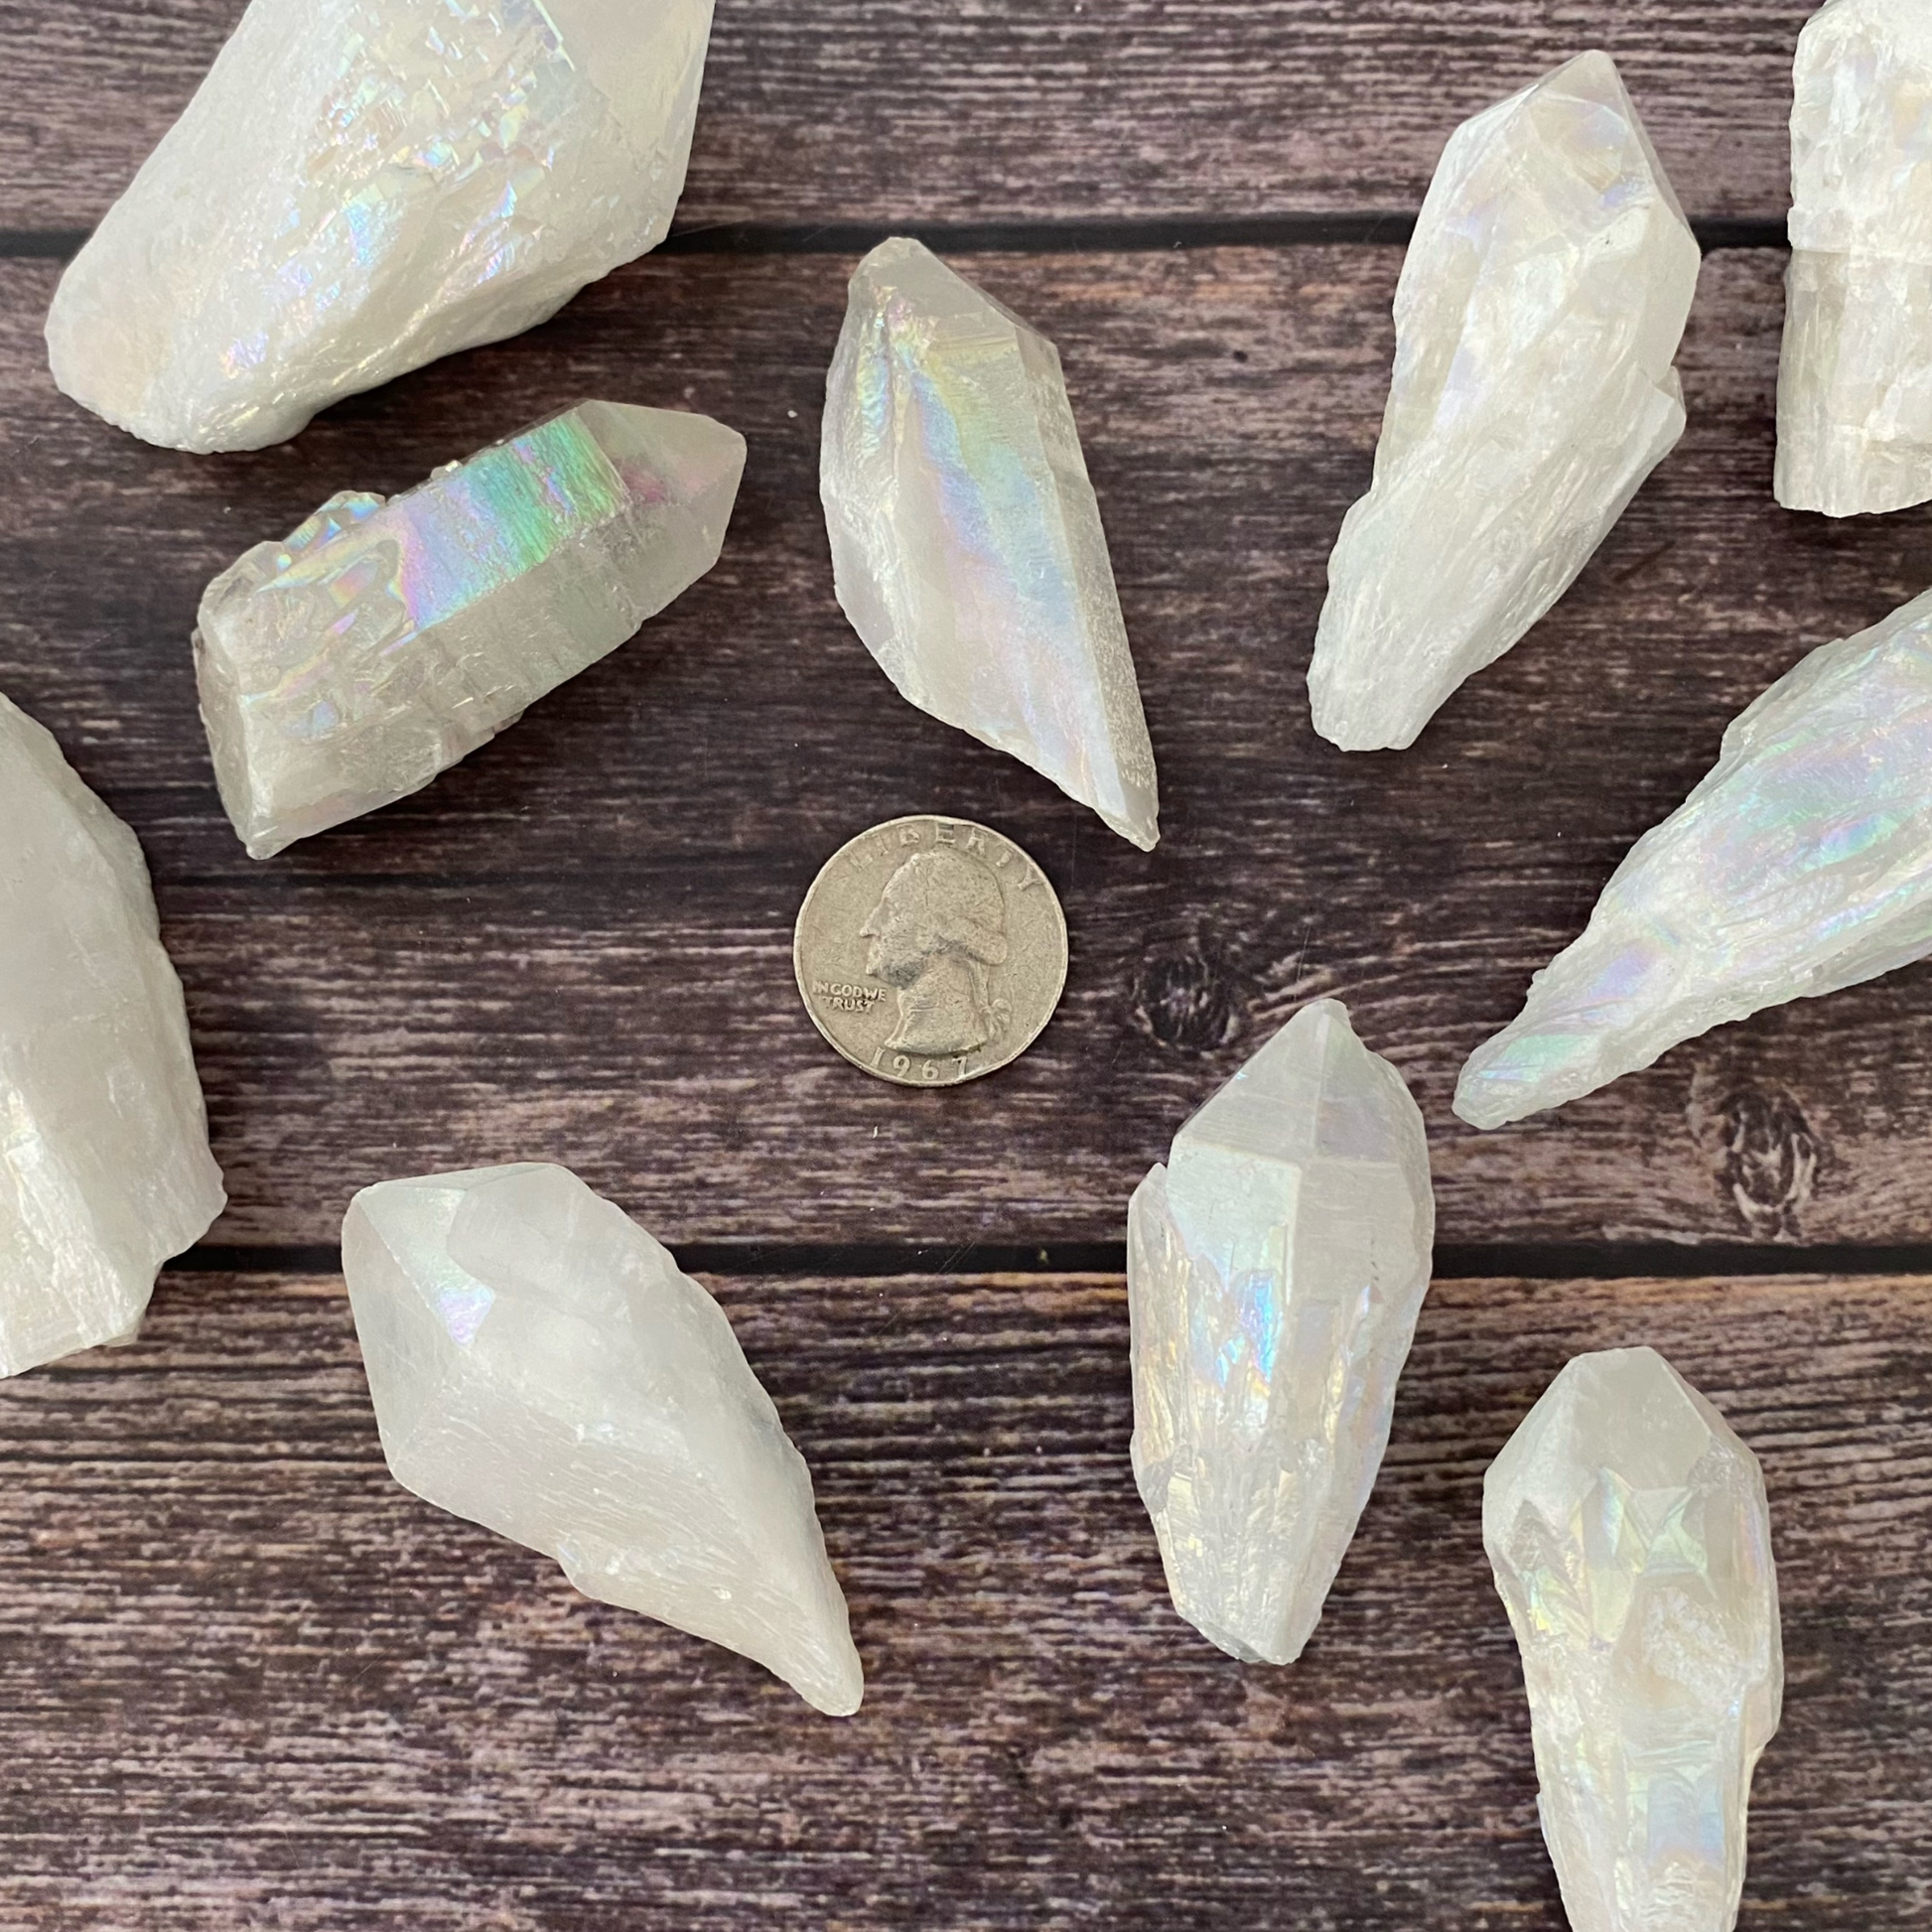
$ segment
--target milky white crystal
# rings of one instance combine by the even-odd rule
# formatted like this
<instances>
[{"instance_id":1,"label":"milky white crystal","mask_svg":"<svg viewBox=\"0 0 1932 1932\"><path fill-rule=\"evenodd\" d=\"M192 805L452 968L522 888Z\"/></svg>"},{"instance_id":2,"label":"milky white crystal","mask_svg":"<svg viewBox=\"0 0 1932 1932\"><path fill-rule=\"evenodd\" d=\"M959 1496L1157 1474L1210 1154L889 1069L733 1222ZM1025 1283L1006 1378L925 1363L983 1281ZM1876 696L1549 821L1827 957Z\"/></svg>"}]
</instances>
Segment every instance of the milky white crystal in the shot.
<instances>
[{"instance_id":1,"label":"milky white crystal","mask_svg":"<svg viewBox=\"0 0 1932 1932\"><path fill-rule=\"evenodd\" d=\"M840 604L875 658L908 702L1034 767L1145 851L1159 842L1156 768L1106 542L1055 347L913 240L896 239L869 254L852 279L848 314L831 370L823 432L822 483Z\"/></svg>"},{"instance_id":2,"label":"milky white crystal","mask_svg":"<svg viewBox=\"0 0 1932 1932\"><path fill-rule=\"evenodd\" d=\"M134 1338L162 1262L195 1244L225 1205L221 1177L209 1152L205 1107L192 1055L181 985L163 947L146 864L134 834L74 775L50 733L0 696L0 1375L11 1375L96 1345Z\"/></svg>"},{"instance_id":3,"label":"milky white crystal","mask_svg":"<svg viewBox=\"0 0 1932 1932\"><path fill-rule=\"evenodd\" d=\"M1674 361L1699 278L1700 250L1610 58L1591 52L1465 124L1450 139L1427 198L1396 293L1397 356L1371 491L1349 510L1329 566L1330 583L1309 678L1316 731L1344 750L1406 749L1462 681L1510 649L1566 592L1686 424Z\"/></svg>"},{"instance_id":4,"label":"milky white crystal","mask_svg":"<svg viewBox=\"0 0 1932 1932\"><path fill-rule=\"evenodd\" d=\"M703 416L590 401L438 474L422 487L391 500L357 492L336 496L285 542L257 545L207 588L194 641L202 708L224 806L255 859L416 791L518 719L527 706L617 647L718 561L747 452L739 434Z\"/></svg>"},{"instance_id":5,"label":"milky white crystal","mask_svg":"<svg viewBox=\"0 0 1932 1932\"><path fill-rule=\"evenodd\" d=\"M548 318L586 284L661 242L683 186L712 16L709 0L253 0L199 91L63 278L47 328L57 383L88 408L151 442L197 451L257 449L296 435L321 408L456 350L515 335Z\"/></svg>"},{"instance_id":6,"label":"milky white crystal","mask_svg":"<svg viewBox=\"0 0 1932 1932\"><path fill-rule=\"evenodd\" d=\"M1731 1932L1744 1874L1748 1797L1754 1765L1779 1724L1784 1669L1766 1491L1757 1461L1713 1406L1651 1349L1584 1355L1566 1367L1491 1466L1484 1483L1483 1538L1522 1655L1533 1725L1542 1824L1573 1932Z\"/></svg>"},{"instance_id":7,"label":"milky white crystal","mask_svg":"<svg viewBox=\"0 0 1932 1932\"><path fill-rule=\"evenodd\" d=\"M1895 509L1932 499L1932 13L1921 0L1833 0L1810 21L1799 40L1792 132L1793 200L1786 327L1780 383L1776 492L1784 506L1843 516Z\"/></svg>"},{"instance_id":8,"label":"milky white crystal","mask_svg":"<svg viewBox=\"0 0 1932 1932\"><path fill-rule=\"evenodd\" d=\"M1343 1006L1326 1000L1304 1008L1176 1136L1168 1167L1154 1169L1130 1208L1129 1283L1136 1425L1131 1450L1138 1483L1156 1528L1175 1608L1216 1645L1244 1662L1292 1663L1306 1646L1374 1483L1388 1440L1396 1388L1431 1277L1434 1205L1424 1119L1398 1073L1356 1040Z\"/></svg>"},{"instance_id":9,"label":"milky white crystal","mask_svg":"<svg viewBox=\"0 0 1932 1932\"><path fill-rule=\"evenodd\" d=\"M1471 1057L1458 1083L1454 1111L1476 1126L1490 1129L1597 1089L1711 1028L1793 999L1820 996L1883 974L1932 953L1932 593L1864 632L1814 651L1742 713L1725 734L1718 763L1677 812L1636 843L1606 888L1583 935L1533 981L1523 1014Z\"/></svg>"},{"instance_id":10,"label":"milky white crystal","mask_svg":"<svg viewBox=\"0 0 1932 1932\"><path fill-rule=\"evenodd\" d=\"M344 1266L385 1454L395 1479L423 1499L555 1559L586 1595L646 1614L755 1659L826 1714L848 1716L862 1703L862 1670L817 1521L809 1472L748 1363L721 1309L642 1228L561 1167L522 1165L379 1184L355 1196L344 1228Z\"/></svg>"}]
</instances>

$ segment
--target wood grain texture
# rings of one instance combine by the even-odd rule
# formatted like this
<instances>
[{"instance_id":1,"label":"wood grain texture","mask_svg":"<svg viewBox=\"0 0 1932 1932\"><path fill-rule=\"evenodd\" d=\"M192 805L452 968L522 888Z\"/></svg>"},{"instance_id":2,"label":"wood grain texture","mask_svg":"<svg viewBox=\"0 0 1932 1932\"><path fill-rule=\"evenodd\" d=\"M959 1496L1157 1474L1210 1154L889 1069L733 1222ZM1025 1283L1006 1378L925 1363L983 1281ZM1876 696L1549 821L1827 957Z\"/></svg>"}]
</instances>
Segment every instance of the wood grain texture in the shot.
<instances>
[{"instance_id":1,"label":"wood grain texture","mask_svg":"<svg viewBox=\"0 0 1932 1932\"><path fill-rule=\"evenodd\" d=\"M1781 216L1787 205L1791 59L1809 0L1729 0L1718 9L1685 0L985 0L937 7L913 0L721 0L683 223L1002 220L1415 207L1453 124L1590 46L1616 57L1693 214ZM95 0L74 9L4 0L0 40L7 50L9 113L0 124L0 228L91 225L186 103L241 10L241 0Z\"/></svg>"},{"instance_id":2,"label":"wood grain texture","mask_svg":"<svg viewBox=\"0 0 1932 1932\"><path fill-rule=\"evenodd\" d=\"M1382 1479L1307 1657L1285 1673L1233 1665L1173 1616L1130 1472L1124 1288L1109 1278L714 1284L808 1460L870 1677L866 1709L849 1725L819 1719L753 1664L574 1594L547 1562L419 1504L385 1476L341 1285L317 1279L167 1279L143 1343L23 1379L0 1395L0 1924L43 1932L601 1931L605 1928L1107 1928L1111 1931L1557 1932L1563 1923L1539 1837L1519 1665L1479 1545L1481 1471L1566 1358L1591 1346L1656 1344L1717 1402L1763 1459L1772 1500L1790 1680L1786 1721L1759 1773L1742 1931L1860 1932L1920 1923L1932 1905L1932 1586L1923 1557L1932 1533L1932 1281L1439 1285L1425 1313Z\"/></svg>"}]
</instances>

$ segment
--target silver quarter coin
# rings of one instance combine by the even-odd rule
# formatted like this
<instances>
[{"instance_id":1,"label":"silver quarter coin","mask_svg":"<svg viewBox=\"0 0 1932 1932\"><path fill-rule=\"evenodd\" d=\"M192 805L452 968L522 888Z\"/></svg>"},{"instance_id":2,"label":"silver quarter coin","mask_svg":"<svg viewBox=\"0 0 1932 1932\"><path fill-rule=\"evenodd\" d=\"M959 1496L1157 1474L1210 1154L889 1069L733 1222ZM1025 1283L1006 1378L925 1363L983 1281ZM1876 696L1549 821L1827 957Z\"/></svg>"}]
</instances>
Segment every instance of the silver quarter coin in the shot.
<instances>
[{"instance_id":1,"label":"silver quarter coin","mask_svg":"<svg viewBox=\"0 0 1932 1932\"><path fill-rule=\"evenodd\" d=\"M882 824L850 842L826 865L807 896L795 926L794 961L799 989L815 1026L843 1056L882 1079L908 1086L941 1087L961 1084L1008 1066L1037 1038L1061 1000L1068 969L1068 934L1060 901L1041 871L1019 845L982 826L953 818L921 816Z\"/></svg>"}]
</instances>

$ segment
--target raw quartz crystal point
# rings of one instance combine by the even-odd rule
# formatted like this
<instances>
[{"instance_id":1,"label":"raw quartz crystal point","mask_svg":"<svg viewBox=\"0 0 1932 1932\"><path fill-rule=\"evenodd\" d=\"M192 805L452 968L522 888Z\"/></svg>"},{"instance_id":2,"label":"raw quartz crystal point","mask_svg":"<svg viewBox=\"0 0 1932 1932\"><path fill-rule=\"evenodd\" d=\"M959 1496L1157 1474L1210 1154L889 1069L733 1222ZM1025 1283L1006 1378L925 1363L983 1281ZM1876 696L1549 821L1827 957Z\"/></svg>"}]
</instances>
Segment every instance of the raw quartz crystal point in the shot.
<instances>
[{"instance_id":1,"label":"raw quartz crystal point","mask_svg":"<svg viewBox=\"0 0 1932 1932\"><path fill-rule=\"evenodd\" d=\"M590 401L438 474L424 486L392 500L356 492L336 496L284 543L257 546L207 588L194 640L202 707L223 804L255 859L410 794L516 721L527 706L609 653L717 563L745 463L745 439L705 416Z\"/></svg>"},{"instance_id":2,"label":"raw quartz crystal point","mask_svg":"<svg viewBox=\"0 0 1932 1932\"><path fill-rule=\"evenodd\" d=\"M1810 21L1799 40L1792 132L1794 205L1790 216L1791 259L1779 400L1777 498L1786 507L1843 516L1900 508L1932 498L1932 14L1921 0L1834 0Z\"/></svg>"},{"instance_id":3,"label":"raw quartz crystal point","mask_svg":"<svg viewBox=\"0 0 1932 1932\"><path fill-rule=\"evenodd\" d=\"M196 451L258 449L296 435L321 408L456 350L517 335L550 316L584 286L663 240L684 182L710 28L713 0L253 0L196 96L64 276L47 328L56 381L84 406L151 442Z\"/></svg>"},{"instance_id":4,"label":"raw quartz crystal point","mask_svg":"<svg viewBox=\"0 0 1932 1932\"><path fill-rule=\"evenodd\" d=\"M1424 206L1396 293L1397 358L1370 493L1350 509L1333 555L1310 679L1315 730L1343 750L1406 749L1462 681L1510 649L1567 591L1686 423L1674 361L1698 281L1700 249L1609 57L1592 52L1462 126L1450 139Z\"/></svg>"},{"instance_id":5,"label":"raw quartz crystal point","mask_svg":"<svg viewBox=\"0 0 1932 1932\"><path fill-rule=\"evenodd\" d=\"M49 733L0 696L0 813L7 831L0 871L0 1374L11 1375L96 1345L131 1340L141 1324L161 1263L196 1243L225 1205L221 1177L209 1152L204 1101L193 1060L181 985L162 945L146 864L135 836L74 774Z\"/></svg>"},{"instance_id":6,"label":"raw quartz crystal point","mask_svg":"<svg viewBox=\"0 0 1932 1932\"><path fill-rule=\"evenodd\" d=\"M1817 649L1743 712L1725 734L1718 763L1677 812L1636 843L1606 888L1583 935L1534 980L1522 1015L1472 1056L1459 1080L1454 1111L1476 1127L1493 1128L1593 1091L1714 1027L1793 999L1823 995L1890 972L1932 951L1932 593L1862 634Z\"/></svg>"},{"instance_id":7,"label":"raw quartz crystal point","mask_svg":"<svg viewBox=\"0 0 1932 1932\"><path fill-rule=\"evenodd\" d=\"M1766 1491L1758 1463L1713 1406L1649 1348L1581 1356L1566 1367L1486 1473L1483 1538L1522 1655L1533 1724L1542 1825L1574 1932L1731 1932L1745 1869L1746 1818L1752 1770L1779 1723L1784 1672Z\"/></svg>"},{"instance_id":8,"label":"raw quartz crystal point","mask_svg":"<svg viewBox=\"0 0 1932 1932\"><path fill-rule=\"evenodd\" d=\"M1140 1491L1154 1521L1175 1609L1215 1644L1243 1662L1292 1663L1306 1646L1370 1494L1387 1445L1395 1393L1430 1280L1435 1212L1424 1119L1398 1073L1356 1040L1343 1006L1326 1000L1305 1008L1178 1133L1167 1168L1155 1168L1130 1207L1129 1282L1136 1425L1131 1451Z\"/></svg>"},{"instance_id":9,"label":"raw quartz crystal point","mask_svg":"<svg viewBox=\"0 0 1932 1932\"><path fill-rule=\"evenodd\" d=\"M855 1713L864 1687L842 1593L826 1557L808 1471L717 1305L647 1232L562 1168L526 1165L374 1185L354 1198L344 1228L344 1265L386 1459L398 1482L432 1504L554 1558L586 1595L646 1614L757 1660L829 1716Z\"/></svg>"},{"instance_id":10,"label":"raw quartz crystal point","mask_svg":"<svg viewBox=\"0 0 1932 1932\"><path fill-rule=\"evenodd\" d=\"M907 701L1039 771L1144 851L1159 842L1156 768L1103 528L1054 345L912 240L883 243L859 267L829 379L821 479L840 603L868 648Z\"/></svg>"}]
</instances>

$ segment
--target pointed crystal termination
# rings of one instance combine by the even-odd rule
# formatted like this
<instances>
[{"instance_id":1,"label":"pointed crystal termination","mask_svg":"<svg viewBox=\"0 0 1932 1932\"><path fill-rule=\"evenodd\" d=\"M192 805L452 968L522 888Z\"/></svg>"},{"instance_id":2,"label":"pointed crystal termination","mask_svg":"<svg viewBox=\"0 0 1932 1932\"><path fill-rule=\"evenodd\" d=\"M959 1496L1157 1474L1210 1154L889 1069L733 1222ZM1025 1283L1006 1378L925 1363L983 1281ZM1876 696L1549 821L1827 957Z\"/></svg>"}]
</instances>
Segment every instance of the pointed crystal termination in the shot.
<instances>
[{"instance_id":1,"label":"pointed crystal termination","mask_svg":"<svg viewBox=\"0 0 1932 1932\"><path fill-rule=\"evenodd\" d=\"M1344 750L1406 749L1466 678L1511 649L1565 593L1685 427L1680 385L1673 364L1697 285L1701 252L1609 57L1592 52L1464 125L1450 139L1422 210L1396 295L1397 357L1371 491L1348 512L1334 554L1309 681L1316 732Z\"/></svg>"},{"instance_id":2,"label":"pointed crystal termination","mask_svg":"<svg viewBox=\"0 0 1932 1932\"><path fill-rule=\"evenodd\" d=\"M827 1715L849 1716L861 1706L863 1674L817 1520L810 1476L719 1307L642 1228L560 1167L522 1165L377 1185L357 1195L344 1225L344 1265L385 1455L396 1480L426 1501L555 1559L585 1595L648 1615L759 1662Z\"/></svg>"},{"instance_id":3,"label":"pointed crystal termination","mask_svg":"<svg viewBox=\"0 0 1932 1932\"><path fill-rule=\"evenodd\" d=\"M1037 770L1144 851L1159 842L1157 772L1099 512L1054 345L911 240L885 242L860 265L828 384L821 483L841 605L870 651L908 702Z\"/></svg>"},{"instance_id":4,"label":"pointed crystal termination","mask_svg":"<svg viewBox=\"0 0 1932 1932\"><path fill-rule=\"evenodd\" d=\"M1606 888L1583 935L1534 980L1522 1015L1472 1055L1459 1080L1454 1111L1478 1128L1495 1128L1599 1088L1712 1028L1794 999L1818 997L1887 973L1932 953L1932 593L1862 634L1817 649L1743 712L1725 734L1718 763L1677 812L1636 843Z\"/></svg>"},{"instance_id":5,"label":"pointed crystal termination","mask_svg":"<svg viewBox=\"0 0 1932 1932\"><path fill-rule=\"evenodd\" d=\"M402 497L339 494L284 543L258 545L207 588L195 640L202 709L224 806L252 857L259 858L414 792L517 720L529 705L616 648L717 563L745 463L745 439L705 416L590 401L438 475Z\"/></svg>"},{"instance_id":6,"label":"pointed crystal termination","mask_svg":"<svg viewBox=\"0 0 1932 1932\"><path fill-rule=\"evenodd\" d=\"M47 329L52 367L60 388L109 421L154 443L200 452L263 448L296 435L321 408L457 350L516 335L545 320L584 286L662 241L683 187L713 11L712 0L500 0L500 4L421 6L406 0L253 0L196 96L62 279Z\"/></svg>"},{"instance_id":7,"label":"pointed crystal termination","mask_svg":"<svg viewBox=\"0 0 1932 1932\"><path fill-rule=\"evenodd\" d=\"M1809 22L1799 40L1792 127L1794 204L1790 218L1791 260L1778 414L1777 499L1787 507L1844 516L1892 510L1932 499L1932 126L1924 107L1932 91L1932 17L1920 0L1833 0Z\"/></svg>"},{"instance_id":8,"label":"pointed crystal termination","mask_svg":"<svg viewBox=\"0 0 1932 1932\"><path fill-rule=\"evenodd\" d=\"M1543 1830L1575 1932L1731 1932L1744 1876L1747 1809L1753 1768L1779 1724L1784 1667L1768 1509L1759 1463L1711 1404L1648 1348L1586 1355L1567 1365L1486 1473L1483 1513L1484 1542L1521 1651L1532 1718Z\"/></svg>"},{"instance_id":9,"label":"pointed crystal termination","mask_svg":"<svg viewBox=\"0 0 1932 1932\"><path fill-rule=\"evenodd\" d=\"M0 877L0 1121L4 1121L4 1158L0 1158L0 1374L9 1376L99 1344L129 1340L138 1332L161 1263L195 1244L224 1207L221 1175L209 1152L205 1106L192 1055L182 988L162 944L147 868L135 835L76 777L49 733L0 696L0 813L8 827Z\"/></svg>"},{"instance_id":10,"label":"pointed crystal termination","mask_svg":"<svg viewBox=\"0 0 1932 1932\"><path fill-rule=\"evenodd\" d=\"M1327 1000L1306 1007L1175 1137L1169 1167L1154 1169L1130 1207L1129 1283L1136 1425L1131 1453L1141 1494L1155 1525L1175 1609L1212 1642L1242 1662L1291 1663L1303 1653L1370 1494L1388 1442L1396 1389L1430 1280L1435 1213L1424 1119L1398 1073L1356 1040L1343 1006Z\"/></svg>"}]
</instances>

